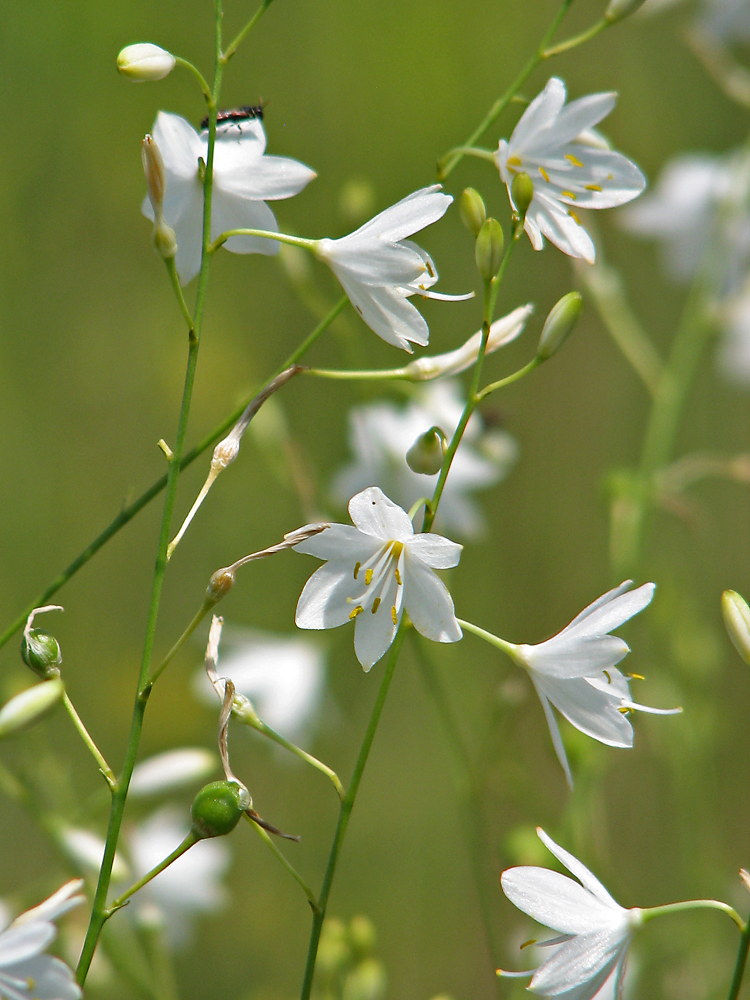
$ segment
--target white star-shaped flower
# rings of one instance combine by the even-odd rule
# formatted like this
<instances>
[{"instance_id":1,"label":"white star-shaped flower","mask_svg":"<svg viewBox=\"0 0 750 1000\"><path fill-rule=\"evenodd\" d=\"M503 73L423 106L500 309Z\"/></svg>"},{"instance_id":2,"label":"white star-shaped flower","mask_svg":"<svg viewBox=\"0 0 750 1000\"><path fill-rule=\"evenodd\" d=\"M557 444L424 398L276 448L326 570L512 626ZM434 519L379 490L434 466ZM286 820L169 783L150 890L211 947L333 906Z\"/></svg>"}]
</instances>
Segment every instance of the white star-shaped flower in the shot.
<instances>
[{"instance_id":1,"label":"white star-shaped flower","mask_svg":"<svg viewBox=\"0 0 750 1000\"><path fill-rule=\"evenodd\" d=\"M355 308L367 325L384 340L411 353L410 342L423 346L428 343L429 331L426 321L407 298L415 294L431 298L457 300L471 298L473 294L453 296L429 291L439 278L429 255L408 237L440 219L454 199L442 193L440 186L436 184L413 193L374 217L354 232L339 239L322 239L315 242L315 252L332 270Z\"/></svg>"},{"instance_id":2,"label":"white star-shaped flower","mask_svg":"<svg viewBox=\"0 0 750 1000\"><path fill-rule=\"evenodd\" d=\"M633 702L629 688L630 680L615 667L629 652L629 646L620 638L609 634L645 608L652 599L655 587L651 582L631 591L632 581L628 580L602 596L587 607L562 631L545 642L533 645L507 645L507 650L516 662L526 669L542 703L556 752L570 785L572 778L552 705L579 731L609 746L630 748L633 744L633 731L626 713L636 710L657 714L677 714L681 709L656 709Z\"/></svg>"},{"instance_id":3,"label":"white star-shaped flower","mask_svg":"<svg viewBox=\"0 0 750 1000\"><path fill-rule=\"evenodd\" d=\"M411 521L405 511L390 500L375 486L356 494L349 502L349 512L354 526L336 524L296 546L296 550L328 561L307 581L297 604L295 623L302 629L327 629L355 620L355 654L366 672L382 657L392 642L405 609L418 633L434 641L453 642L462 638L449 591L433 571L458 565L462 546L434 533L415 534Z\"/></svg>"},{"instance_id":4,"label":"white star-shaped flower","mask_svg":"<svg viewBox=\"0 0 750 1000\"><path fill-rule=\"evenodd\" d=\"M389 495L406 508L422 497L433 492L437 477L412 472L404 457L418 437L432 426L438 426L450 438L458 425L464 406L458 384L450 379L419 387L412 400L404 407L384 401L353 408L349 413L349 441L354 460L335 476L332 486L333 495L340 503L372 482L380 482ZM468 538L480 536L483 526L482 514L472 497L473 491L488 488L503 479L518 458L518 444L509 433L500 429L485 430L480 414L474 413L454 459L443 493L438 515L438 524L446 529Z\"/></svg>"},{"instance_id":5,"label":"white star-shaped flower","mask_svg":"<svg viewBox=\"0 0 750 1000\"><path fill-rule=\"evenodd\" d=\"M265 155L266 139L261 119L257 118L223 125L217 130L214 156L211 239L230 229L247 228L276 232L278 228L275 217L264 201L288 198L302 190L317 175L310 168L291 158ZM199 273L202 253L203 190L198 163L207 159L208 131L197 132L183 117L159 111L152 133L163 158L166 176L163 217L175 233L177 241L176 266L181 282L185 284ZM223 244L230 252L273 254L278 253L278 244L275 240L237 235ZM143 214L153 220L153 209L147 198L142 205Z\"/></svg>"},{"instance_id":6,"label":"white star-shaped flower","mask_svg":"<svg viewBox=\"0 0 750 1000\"><path fill-rule=\"evenodd\" d=\"M499 975L532 976L528 990L547 996L560 996L568 1000L592 1000L609 981L613 983L612 994L618 998L629 945L633 934L642 922L642 910L622 908L583 864L553 841L540 827L537 834L550 851L580 882L546 868L526 866L507 869L500 878L504 893L515 906L538 922L558 932L559 937L538 944L555 948L551 957L534 971L526 973L509 973L498 970Z\"/></svg>"},{"instance_id":7,"label":"white star-shaped flower","mask_svg":"<svg viewBox=\"0 0 750 1000\"><path fill-rule=\"evenodd\" d=\"M552 77L543 91L530 104L517 124L509 141L501 140L494 158L509 192L515 175L525 171L532 179L534 191L533 198L526 214L524 227L535 250L542 250L545 236L566 254L594 263L595 245L578 219L577 210L612 208L629 202L643 191L647 182L640 170L624 156L607 148L592 128L615 107L616 93L593 94L565 105L566 93L564 82Z\"/></svg>"},{"instance_id":8,"label":"white star-shaped flower","mask_svg":"<svg viewBox=\"0 0 750 1000\"><path fill-rule=\"evenodd\" d=\"M77 879L67 883L44 902L22 914L0 932L0 997L5 1000L78 1000L82 994L69 967L59 959L42 953L56 936L56 928L53 922L69 910L84 901L85 897L79 893L84 881Z\"/></svg>"}]
</instances>

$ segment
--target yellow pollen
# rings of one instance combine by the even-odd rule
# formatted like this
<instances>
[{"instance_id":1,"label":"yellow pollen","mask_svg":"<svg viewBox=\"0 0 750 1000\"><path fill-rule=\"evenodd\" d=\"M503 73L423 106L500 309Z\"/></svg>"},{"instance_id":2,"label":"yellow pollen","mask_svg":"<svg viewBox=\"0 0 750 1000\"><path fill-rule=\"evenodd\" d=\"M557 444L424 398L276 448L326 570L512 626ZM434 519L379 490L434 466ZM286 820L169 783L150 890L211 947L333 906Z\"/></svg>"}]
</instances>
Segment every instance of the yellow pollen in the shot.
<instances>
[{"instance_id":1,"label":"yellow pollen","mask_svg":"<svg viewBox=\"0 0 750 1000\"><path fill-rule=\"evenodd\" d=\"M602 187L598 185L594 184L585 185L585 189L591 191L598 192L602 192Z\"/></svg>"},{"instance_id":2,"label":"yellow pollen","mask_svg":"<svg viewBox=\"0 0 750 1000\"><path fill-rule=\"evenodd\" d=\"M351 612L349 615L349 620L355 619L358 615L362 613L364 609L362 605L357 605Z\"/></svg>"},{"instance_id":3,"label":"yellow pollen","mask_svg":"<svg viewBox=\"0 0 750 1000\"><path fill-rule=\"evenodd\" d=\"M581 225L580 219L577 216L572 210L568 210L568 215L579 225Z\"/></svg>"},{"instance_id":4,"label":"yellow pollen","mask_svg":"<svg viewBox=\"0 0 750 1000\"><path fill-rule=\"evenodd\" d=\"M402 586L402 580L397 566L394 571L396 581L398 586Z\"/></svg>"},{"instance_id":5,"label":"yellow pollen","mask_svg":"<svg viewBox=\"0 0 750 1000\"><path fill-rule=\"evenodd\" d=\"M369 586L372 581L373 576L373 572L374 572L372 568L367 568L365 575L365 586Z\"/></svg>"},{"instance_id":6,"label":"yellow pollen","mask_svg":"<svg viewBox=\"0 0 750 1000\"><path fill-rule=\"evenodd\" d=\"M372 614L376 614L379 607L381 603L381 599L382 598L378 597L374 599L373 604L371 610Z\"/></svg>"},{"instance_id":7,"label":"yellow pollen","mask_svg":"<svg viewBox=\"0 0 750 1000\"><path fill-rule=\"evenodd\" d=\"M391 544L392 554L395 559L398 560L403 550L403 543L399 541L392 541Z\"/></svg>"},{"instance_id":8,"label":"yellow pollen","mask_svg":"<svg viewBox=\"0 0 750 1000\"><path fill-rule=\"evenodd\" d=\"M612 682L611 676L607 670L603 670L603 672L606 678L608 683L611 684Z\"/></svg>"},{"instance_id":9,"label":"yellow pollen","mask_svg":"<svg viewBox=\"0 0 750 1000\"><path fill-rule=\"evenodd\" d=\"M549 183L550 181L549 175L543 167L539 166L538 169L540 173L546 182Z\"/></svg>"},{"instance_id":10,"label":"yellow pollen","mask_svg":"<svg viewBox=\"0 0 750 1000\"><path fill-rule=\"evenodd\" d=\"M645 676L635 673L629 673L628 675L629 679L645 680Z\"/></svg>"},{"instance_id":11,"label":"yellow pollen","mask_svg":"<svg viewBox=\"0 0 750 1000\"><path fill-rule=\"evenodd\" d=\"M582 168L583 167L583 163L571 154L565 154L565 158L575 166Z\"/></svg>"},{"instance_id":12,"label":"yellow pollen","mask_svg":"<svg viewBox=\"0 0 750 1000\"><path fill-rule=\"evenodd\" d=\"M520 945L520 950L522 950L532 945L536 944L536 939L529 939Z\"/></svg>"},{"instance_id":13,"label":"yellow pollen","mask_svg":"<svg viewBox=\"0 0 750 1000\"><path fill-rule=\"evenodd\" d=\"M562 196L569 198L572 200L576 200L576 194L570 191L564 190L560 192Z\"/></svg>"},{"instance_id":14,"label":"yellow pollen","mask_svg":"<svg viewBox=\"0 0 750 1000\"><path fill-rule=\"evenodd\" d=\"M361 567L361 562L357 561L355 565L353 573L355 581L357 579L359 571Z\"/></svg>"},{"instance_id":15,"label":"yellow pollen","mask_svg":"<svg viewBox=\"0 0 750 1000\"><path fill-rule=\"evenodd\" d=\"M398 616L396 606L395 608L395 604L391 609L392 620L394 625L397 625L398 621Z\"/></svg>"},{"instance_id":16,"label":"yellow pollen","mask_svg":"<svg viewBox=\"0 0 750 1000\"><path fill-rule=\"evenodd\" d=\"M519 167L523 164L520 158L516 156L512 156L507 159L507 165L511 167Z\"/></svg>"},{"instance_id":17,"label":"yellow pollen","mask_svg":"<svg viewBox=\"0 0 750 1000\"><path fill-rule=\"evenodd\" d=\"M629 708L625 707L620 707L619 706L618 711L624 715L626 715L631 711Z\"/></svg>"}]
</instances>

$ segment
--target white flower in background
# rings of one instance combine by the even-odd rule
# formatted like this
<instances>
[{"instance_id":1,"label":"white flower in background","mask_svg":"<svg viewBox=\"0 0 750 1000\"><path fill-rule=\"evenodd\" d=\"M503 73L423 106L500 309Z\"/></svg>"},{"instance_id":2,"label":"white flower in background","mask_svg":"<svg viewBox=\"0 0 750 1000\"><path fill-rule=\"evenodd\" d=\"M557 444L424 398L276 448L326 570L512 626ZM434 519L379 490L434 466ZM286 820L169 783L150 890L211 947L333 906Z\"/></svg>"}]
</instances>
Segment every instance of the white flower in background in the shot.
<instances>
[{"instance_id":1,"label":"white flower in background","mask_svg":"<svg viewBox=\"0 0 750 1000\"><path fill-rule=\"evenodd\" d=\"M435 641L454 642L462 638L449 591L433 571L458 565L462 546L434 533L414 534L412 523L405 511L391 501L376 487L370 487L351 498L348 509L354 526L333 524L319 534L295 546L295 550L327 560L308 580L298 601L295 621L301 629L327 629L355 620L354 652L366 672L382 657L393 641L404 609L420 634Z\"/></svg>"},{"instance_id":2,"label":"white flower in background","mask_svg":"<svg viewBox=\"0 0 750 1000\"><path fill-rule=\"evenodd\" d=\"M274 215L264 201L288 198L302 190L316 175L310 168L292 158L264 155L266 139L261 119L257 117L246 121L234 122L217 129L214 159L214 178L211 226L211 239L230 229L252 228L276 232L278 228ZM199 160L206 161L209 132L197 133L188 121L177 115L159 112L152 133L164 162L166 181L164 200L164 218L177 237L176 267L182 283L186 284L199 272L202 248L203 188L199 173ZM278 243L272 239L238 236L228 240L224 245L230 252L273 254L278 253ZM154 215L150 200L144 199L142 213L152 220Z\"/></svg>"},{"instance_id":3,"label":"white flower in background","mask_svg":"<svg viewBox=\"0 0 750 1000\"><path fill-rule=\"evenodd\" d=\"M536 921L558 932L559 936L538 945L554 947L551 957L531 973L509 973L498 970L500 975L531 976L530 991L546 996L560 996L568 1000L591 1000L598 995L619 997L628 949L633 933L641 925L642 915L638 908L626 909L617 904L601 883L583 864L553 841L541 828L537 828L538 836L551 852L580 882L546 868L526 866L507 869L500 878L504 893L513 904Z\"/></svg>"},{"instance_id":4,"label":"white flower in background","mask_svg":"<svg viewBox=\"0 0 750 1000\"><path fill-rule=\"evenodd\" d=\"M355 459L335 476L332 485L332 496L341 503L373 482L381 483L385 492L406 509L423 496L432 494L438 477L412 472L404 457L418 437L434 425L440 427L449 439L455 430L465 405L457 382L446 380L419 387L411 401L403 407L391 402L381 402L353 408L349 413L349 444ZM444 490L436 522L445 529L468 538L476 537L481 534L484 524L481 512L471 496L473 491L490 487L504 478L517 459L518 449L516 441L507 431L485 429L480 415L474 412L453 462Z\"/></svg>"},{"instance_id":5,"label":"white flower in background","mask_svg":"<svg viewBox=\"0 0 750 1000\"><path fill-rule=\"evenodd\" d=\"M318 711L325 686L324 655L316 642L229 625L225 625L222 635L221 675L234 682L236 693L249 699L261 720L273 729L294 740L306 732ZM202 701L214 708L216 704L216 693L203 668L195 675L194 690Z\"/></svg>"},{"instance_id":6,"label":"white flower in background","mask_svg":"<svg viewBox=\"0 0 750 1000\"><path fill-rule=\"evenodd\" d=\"M643 191L647 182L640 170L622 154L603 148L598 136L591 134L593 127L614 109L616 93L593 94L565 105L566 93L564 82L552 77L542 93L531 102L516 126L509 141L501 140L495 157L500 174L510 193L514 175L525 171L533 181L534 195L526 215L524 227L535 250L542 250L545 236L566 254L594 263L595 245L577 217L578 210L612 208L629 202Z\"/></svg>"},{"instance_id":7,"label":"white flower in background","mask_svg":"<svg viewBox=\"0 0 750 1000\"><path fill-rule=\"evenodd\" d=\"M747 0L702 0L697 6L696 26L712 35L716 40L724 43L739 42L746 42L750 40L750 7ZM680 0L646 0L641 10L641 16L647 16L677 5Z\"/></svg>"},{"instance_id":8,"label":"white flower in background","mask_svg":"<svg viewBox=\"0 0 750 1000\"><path fill-rule=\"evenodd\" d=\"M83 885L82 880L76 879L69 882L38 906L22 914L0 932L0 996L6 1000L78 1000L82 995L71 970L65 963L54 957L42 954L58 933L53 922L69 910L86 900L79 892Z\"/></svg>"},{"instance_id":9,"label":"white flower in background","mask_svg":"<svg viewBox=\"0 0 750 1000\"><path fill-rule=\"evenodd\" d=\"M129 787L129 796L136 798L146 798L176 791L186 787L204 782L213 774L219 762L216 754L204 748L180 748L162 753L146 759L134 768Z\"/></svg>"},{"instance_id":10,"label":"white flower in background","mask_svg":"<svg viewBox=\"0 0 750 1000\"><path fill-rule=\"evenodd\" d=\"M727 380L736 384L747 386L750 382L750 286L729 300L722 310L723 327L724 335L719 349L718 358L719 367Z\"/></svg>"},{"instance_id":11,"label":"white flower in background","mask_svg":"<svg viewBox=\"0 0 750 1000\"><path fill-rule=\"evenodd\" d=\"M213 912L225 905L228 892L219 882L230 864L230 853L226 844L217 840L202 840L157 876L134 896L131 906L138 919L148 923L160 922L171 945L176 948L185 945L191 934L193 918L199 914ZM143 821L129 834L128 841L135 877L140 878L162 861L185 839L190 825L182 811L166 806Z\"/></svg>"},{"instance_id":12,"label":"white flower in background","mask_svg":"<svg viewBox=\"0 0 750 1000\"><path fill-rule=\"evenodd\" d=\"M423 346L428 343L429 331L426 321L407 298L415 294L445 300L471 298L473 294L452 296L429 291L439 278L429 255L415 243L406 238L442 218L453 198L441 192L440 185L433 185L417 191L380 213L353 233L339 239L323 239L315 242L315 252L332 270L355 308L367 325L384 340L411 353L410 342Z\"/></svg>"},{"instance_id":13,"label":"white flower in background","mask_svg":"<svg viewBox=\"0 0 750 1000\"><path fill-rule=\"evenodd\" d=\"M56 831L57 843L75 867L82 874L97 877L101 866L105 849L105 842L99 835L83 828L68 826L62 826ZM115 856L112 869L112 878L116 881L121 881L129 877L129 869L119 852Z\"/></svg>"},{"instance_id":14,"label":"white flower in background","mask_svg":"<svg viewBox=\"0 0 750 1000\"><path fill-rule=\"evenodd\" d=\"M657 709L633 703L629 688L630 680L615 667L629 652L629 646L620 638L609 634L645 608L651 602L655 588L652 582L630 591L633 582L628 580L590 604L562 631L547 641L533 645L508 646L508 652L518 664L526 669L542 703L556 752L570 786L572 778L552 705L579 731L609 746L630 748L633 744L633 731L626 713L636 710L657 714L677 714L681 709Z\"/></svg>"}]
</instances>

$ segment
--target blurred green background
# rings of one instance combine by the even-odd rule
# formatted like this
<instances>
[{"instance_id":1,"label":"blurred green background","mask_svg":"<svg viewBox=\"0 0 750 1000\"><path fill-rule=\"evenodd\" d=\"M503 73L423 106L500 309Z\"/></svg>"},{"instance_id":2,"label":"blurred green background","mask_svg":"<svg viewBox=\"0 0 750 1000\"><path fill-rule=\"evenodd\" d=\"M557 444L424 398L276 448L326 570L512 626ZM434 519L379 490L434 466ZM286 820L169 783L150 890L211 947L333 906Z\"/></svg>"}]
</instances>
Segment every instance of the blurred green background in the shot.
<instances>
[{"instance_id":1,"label":"blurred green background","mask_svg":"<svg viewBox=\"0 0 750 1000\"><path fill-rule=\"evenodd\" d=\"M203 101L187 75L178 71L158 85L131 86L115 73L115 54L130 41L152 40L211 71L212 5L206 1L17 4L3 5L0 54L6 86L0 183L0 426L0 616L3 627L120 509L165 470L157 439L173 440L186 356L182 323L139 207L144 190L139 144L160 107L199 122ZM626 668L646 675L638 700L686 709L680 719L635 718L635 749L613 751L564 729L577 785L569 795L536 696L515 668L477 640L431 650L469 743L489 745L485 814L489 849L485 871L505 967L519 967L518 943L529 924L503 897L496 878L506 865L540 858L530 832L539 823L593 868L625 907L712 895L747 909L736 872L750 861L749 675L722 632L718 595L728 586L750 595L749 501L745 487L715 482L698 488L689 522L656 513L637 580L659 584L652 608L621 631L634 649ZM303 194L274 205L282 230L337 237L357 225L342 211L340 191L353 178L371 183L378 210L433 180L436 157L464 139L531 52L558 5L550 0L416 4L276 1L228 68L222 105L265 102L269 151L301 158L320 175ZM466 550L451 583L458 613L514 641L541 641L611 585L604 475L637 459L649 400L590 307L575 334L555 360L487 405L520 442L521 460L506 482L481 497L491 533ZM357 801L331 900L332 915L368 914L376 924L392 1000L492 998L496 989L462 832L452 762L443 731L407 643ZM711 83L679 38L684 9L656 19L629 21L537 71L523 92L533 97L553 72L565 78L571 97L614 88L621 95L605 131L653 180L666 159L683 150L724 151L744 140L747 120ZM70 694L113 767L122 761L142 643L161 505L157 500L58 595L66 613L46 622L62 643ZM281 1000L298 995L311 916L301 893L244 825L232 835L231 906L203 923L195 945L176 959L181 996ZM296 297L277 260L220 254L214 264L188 442L201 438L290 352L317 320ZM197 607L211 571L279 538L307 516L250 435L236 464L222 477L169 566L156 649L165 652ZM287 851L312 885L319 886L336 816L336 799L323 777L287 763L253 735L233 734L233 767L248 783L260 812L303 838ZM671 918L636 945L637 997L689 1000L726 993L737 933L720 915L708 913ZM296 380L279 399L298 449L315 473L320 507L331 475L347 458L345 412L355 402L387 396L387 390ZM348 778L383 669L361 673L347 628L320 637L329 653L327 693L312 750ZM99 786L93 767L60 712L31 733L0 746L0 759L40 773L58 807L69 812ZM186 744L214 746L216 715L193 701L189 682L201 658L202 635L178 657L157 687L146 718L142 755ZM636 310L662 352L670 345L684 295L660 275L655 249L620 232L612 213L598 222L609 262L623 270ZM704 448L729 455L750 448L747 394L720 381L708 352L689 400L676 454ZM576 283L568 260L552 247L536 255L523 240L507 271L498 310L534 300L538 314L524 337L486 367L497 378L529 359L545 311ZM291 553L248 569L221 610L231 622L292 632L295 600L314 563ZM30 905L66 873L22 810L4 798L0 807L0 894ZM348 312L346 323L322 338L311 357L326 366L394 366L404 361ZM476 287L472 242L454 211L419 240L434 255L445 291ZM421 302L435 350L450 349L480 327L478 300L449 306ZM505 225L508 200L491 165L465 159L446 185L453 195L472 183ZM2 699L28 682L13 639L0 653ZM209 465L203 458L180 479L177 518L189 509ZM592 23L603 11L603 0L578 0L564 34ZM239 29L251 9L226 2L226 35ZM487 146L509 134L518 113L512 108L486 136ZM319 294L333 302L340 292L329 273L315 265ZM90 986L91 996L131 996L116 980Z\"/></svg>"}]
</instances>

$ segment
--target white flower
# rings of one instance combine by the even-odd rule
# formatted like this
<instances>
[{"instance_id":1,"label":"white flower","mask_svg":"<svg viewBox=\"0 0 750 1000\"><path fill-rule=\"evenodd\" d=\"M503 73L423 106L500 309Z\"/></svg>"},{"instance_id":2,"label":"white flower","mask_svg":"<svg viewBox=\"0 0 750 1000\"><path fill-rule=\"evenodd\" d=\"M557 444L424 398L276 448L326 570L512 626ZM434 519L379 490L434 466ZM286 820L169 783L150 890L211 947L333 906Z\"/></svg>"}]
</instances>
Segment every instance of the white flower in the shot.
<instances>
[{"instance_id":1,"label":"white flower","mask_svg":"<svg viewBox=\"0 0 750 1000\"><path fill-rule=\"evenodd\" d=\"M367 325L384 340L411 353L410 341L424 347L428 343L429 331L425 320L407 298L412 295L442 299L466 299L474 295L452 296L428 291L438 280L437 272L429 255L408 237L440 219L454 199L442 192L438 184L417 191L380 213L353 233L339 239L323 239L315 242L315 252L332 270L355 308Z\"/></svg>"},{"instance_id":2,"label":"white flower","mask_svg":"<svg viewBox=\"0 0 750 1000\"><path fill-rule=\"evenodd\" d=\"M720 42L747 42L750 38L750 8L746 0L703 0L698 6L698 12L695 23L697 27L706 32ZM647 0L642 9L642 15L653 14L676 5L679 0Z\"/></svg>"},{"instance_id":3,"label":"white flower","mask_svg":"<svg viewBox=\"0 0 750 1000\"><path fill-rule=\"evenodd\" d=\"M82 995L70 968L59 959L42 953L56 936L56 928L53 922L69 910L83 902L85 897L78 893L84 882L77 879L67 883L44 902L22 914L0 932L0 996L6 1000L78 1000Z\"/></svg>"},{"instance_id":4,"label":"white flower","mask_svg":"<svg viewBox=\"0 0 750 1000\"><path fill-rule=\"evenodd\" d=\"M225 625L222 635L223 652L220 674L233 682L237 694L249 699L263 722L292 740L301 737L317 712L324 689L325 673L323 654L317 644L303 639ZM195 677L194 690L202 700L214 708L216 703L216 693L202 667Z\"/></svg>"},{"instance_id":5,"label":"white flower","mask_svg":"<svg viewBox=\"0 0 750 1000\"><path fill-rule=\"evenodd\" d=\"M506 870L501 877L502 890L514 905L540 923L558 932L560 936L539 944L556 947L550 958L532 973L498 973L502 975L532 976L528 989L545 996L560 996L568 1000L592 1000L606 985L613 984L612 995L619 996L629 944L633 933L641 924L642 914L638 908L626 909L617 904L601 883L583 864L553 841L541 828L537 828L538 836L559 861L579 880L581 884L557 872L537 867L517 867Z\"/></svg>"},{"instance_id":6,"label":"white flower","mask_svg":"<svg viewBox=\"0 0 750 1000\"><path fill-rule=\"evenodd\" d=\"M133 771L129 787L129 796L136 798L144 798L161 795L167 792L172 792L207 780L216 769L218 759L214 752L198 747L184 747L165 752L146 759L138 764Z\"/></svg>"},{"instance_id":7,"label":"white flower","mask_svg":"<svg viewBox=\"0 0 750 1000\"><path fill-rule=\"evenodd\" d=\"M264 201L288 198L302 190L316 175L310 168L291 158L265 155L266 139L261 120L257 117L249 120L223 125L217 132L214 157L214 177L211 224L211 239L230 229L251 228L275 232L278 228L275 217ZM185 118L160 111L153 127L153 135L163 158L166 175L164 218L176 235L178 246L175 261L182 284L188 283L200 270L202 246L203 188L199 173L199 161L207 158L208 131L197 133ZM276 240L239 236L230 238L224 245L230 252L273 254L279 252ZM152 220L154 215L149 199L144 199L142 213Z\"/></svg>"},{"instance_id":8,"label":"white flower","mask_svg":"<svg viewBox=\"0 0 750 1000\"><path fill-rule=\"evenodd\" d=\"M152 922L158 914L171 946L183 946L190 938L192 919L196 915L215 911L225 904L227 893L219 881L229 865L230 857L226 844L213 840L204 840L199 842L140 890L133 899L132 906L139 920ZM181 812L168 805L152 815L138 825L128 837L131 856L136 877L140 878L162 861L182 842L189 831L189 824Z\"/></svg>"},{"instance_id":9,"label":"white flower","mask_svg":"<svg viewBox=\"0 0 750 1000\"><path fill-rule=\"evenodd\" d=\"M386 493L406 509L420 498L433 492L438 477L414 473L407 464L404 456L417 438L432 426L439 426L449 439L455 430L464 407L458 384L451 380L419 387L412 400L404 408L390 402L380 402L353 408L349 413L349 444L355 460L336 475L332 484L332 493L336 500L343 503L356 492L375 482L381 483ZM490 487L504 478L516 460L519 451L515 439L503 430L485 430L480 414L475 413L471 418L452 465L444 490L438 514L438 524L444 529L469 538L480 536L483 528L483 518L471 495L473 491Z\"/></svg>"},{"instance_id":10,"label":"white flower","mask_svg":"<svg viewBox=\"0 0 750 1000\"><path fill-rule=\"evenodd\" d=\"M322 629L337 627L355 619L355 654L366 672L381 658L392 643L404 609L419 633L433 641L454 642L462 638L449 591L433 571L458 565L462 546L434 533L415 534L409 516L374 486L351 498L348 510L355 527L333 523L324 531L296 546L296 550L328 561L307 581L297 604L295 623L301 628Z\"/></svg>"},{"instance_id":11,"label":"white flower","mask_svg":"<svg viewBox=\"0 0 750 1000\"><path fill-rule=\"evenodd\" d=\"M633 744L633 730L626 713L636 710L657 714L676 714L682 709L661 710L641 705L632 701L629 688L629 679L615 667L627 654L630 648L623 640L608 634L645 608L652 600L655 584L649 583L631 591L632 581L628 580L590 604L561 632L543 643L509 647L510 655L527 670L542 703L556 752L570 785L572 779L556 719L551 708L551 704L579 731L609 746L630 748Z\"/></svg>"},{"instance_id":12,"label":"white flower","mask_svg":"<svg viewBox=\"0 0 750 1000\"><path fill-rule=\"evenodd\" d=\"M591 142L590 131L614 108L616 93L603 93L590 95L572 102L564 108L566 93L563 81L551 77L543 92L532 101L517 124L509 141L501 140L495 157L502 179L508 187L509 198L514 175L525 171L533 181L534 194L525 219L525 229L535 250L542 250L545 236L566 254L594 263L595 245L578 219L577 210L611 208L629 202L643 191L646 181L640 170L622 154L601 147L601 142Z\"/></svg>"}]
</instances>

